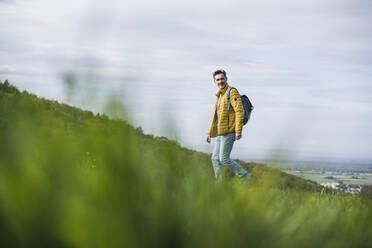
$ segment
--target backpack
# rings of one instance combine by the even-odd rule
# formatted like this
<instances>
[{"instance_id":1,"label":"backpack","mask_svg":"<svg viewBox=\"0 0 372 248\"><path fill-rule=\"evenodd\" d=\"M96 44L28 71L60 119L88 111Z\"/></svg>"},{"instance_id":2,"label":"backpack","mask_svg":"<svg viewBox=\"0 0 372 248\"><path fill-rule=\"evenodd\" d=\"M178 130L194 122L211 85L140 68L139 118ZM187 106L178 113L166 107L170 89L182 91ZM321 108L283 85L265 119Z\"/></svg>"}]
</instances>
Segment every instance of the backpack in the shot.
<instances>
[{"instance_id":1,"label":"backpack","mask_svg":"<svg viewBox=\"0 0 372 248\"><path fill-rule=\"evenodd\" d=\"M253 106L249 99L246 95L242 95L241 98L244 110L244 120L243 125L245 125L248 121L250 119L251 113L252 112L254 107ZM237 89L233 87L229 87L227 91L228 103L228 111L230 108L230 104L231 106L230 99L230 90L234 88L235 89Z\"/></svg>"}]
</instances>

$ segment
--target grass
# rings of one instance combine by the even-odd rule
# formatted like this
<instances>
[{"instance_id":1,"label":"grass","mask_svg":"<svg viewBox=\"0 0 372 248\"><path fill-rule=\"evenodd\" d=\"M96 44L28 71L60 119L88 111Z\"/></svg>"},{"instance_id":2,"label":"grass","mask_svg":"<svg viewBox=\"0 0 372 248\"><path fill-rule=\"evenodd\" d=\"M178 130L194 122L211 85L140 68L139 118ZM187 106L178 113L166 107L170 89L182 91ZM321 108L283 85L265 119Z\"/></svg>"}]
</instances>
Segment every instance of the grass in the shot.
<instances>
[{"instance_id":1,"label":"grass","mask_svg":"<svg viewBox=\"0 0 372 248\"><path fill-rule=\"evenodd\" d=\"M248 185L228 173L228 180L222 184L216 184L213 175L210 155L183 148L173 141L144 134L124 121L108 119L105 115L97 115L55 102L39 98L26 92L20 92L8 84L0 83L0 247L203 247L372 247L372 200L325 190L314 183L258 164L242 164L252 172L252 182Z\"/></svg>"}]
</instances>

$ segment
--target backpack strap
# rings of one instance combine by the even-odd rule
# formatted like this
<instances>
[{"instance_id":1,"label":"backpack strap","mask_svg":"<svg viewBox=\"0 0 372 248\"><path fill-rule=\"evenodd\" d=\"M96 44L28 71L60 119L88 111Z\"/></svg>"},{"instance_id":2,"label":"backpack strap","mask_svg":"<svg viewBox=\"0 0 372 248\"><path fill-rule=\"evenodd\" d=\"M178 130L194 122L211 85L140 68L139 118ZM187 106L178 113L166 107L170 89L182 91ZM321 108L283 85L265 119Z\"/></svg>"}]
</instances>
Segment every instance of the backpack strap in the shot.
<instances>
[{"instance_id":1,"label":"backpack strap","mask_svg":"<svg viewBox=\"0 0 372 248\"><path fill-rule=\"evenodd\" d=\"M230 93L231 89L236 89L233 87L229 87L227 91L228 102L228 106L227 110L229 111L231 105L230 98ZM228 116L228 125L227 125L229 128L229 113Z\"/></svg>"},{"instance_id":2,"label":"backpack strap","mask_svg":"<svg viewBox=\"0 0 372 248\"><path fill-rule=\"evenodd\" d=\"M228 110L230 109L231 102L230 101L230 93L231 89L236 89L233 87L229 87L227 91L228 105L227 111Z\"/></svg>"}]
</instances>

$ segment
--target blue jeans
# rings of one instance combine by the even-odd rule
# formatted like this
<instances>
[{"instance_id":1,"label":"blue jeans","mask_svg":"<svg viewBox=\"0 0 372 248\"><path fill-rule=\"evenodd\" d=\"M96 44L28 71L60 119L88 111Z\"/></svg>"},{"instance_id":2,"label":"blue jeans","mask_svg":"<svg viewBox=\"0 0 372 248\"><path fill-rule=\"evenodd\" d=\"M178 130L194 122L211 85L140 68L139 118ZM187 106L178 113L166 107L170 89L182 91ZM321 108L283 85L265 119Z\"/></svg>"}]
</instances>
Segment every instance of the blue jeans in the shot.
<instances>
[{"instance_id":1,"label":"blue jeans","mask_svg":"<svg viewBox=\"0 0 372 248\"><path fill-rule=\"evenodd\" d=\"M226 166L234 172L238 176L246 180L250 178L251 175L238 164L230 158L230 154L235 140L235 133L231 133L221 136L217 136L212 156L212 160L215 176L218 182L222 182L224 178L224 170L223 166Z\"/></svg>"}]
</instances>

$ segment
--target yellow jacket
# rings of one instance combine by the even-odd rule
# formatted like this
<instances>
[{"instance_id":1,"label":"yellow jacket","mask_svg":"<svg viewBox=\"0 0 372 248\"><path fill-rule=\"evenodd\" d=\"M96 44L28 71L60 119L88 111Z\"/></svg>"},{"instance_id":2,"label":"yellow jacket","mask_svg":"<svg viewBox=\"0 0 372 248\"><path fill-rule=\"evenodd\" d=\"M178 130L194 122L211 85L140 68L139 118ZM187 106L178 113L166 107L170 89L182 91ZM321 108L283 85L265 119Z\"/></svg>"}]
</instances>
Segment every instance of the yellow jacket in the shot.
<instances>
[{"instance_id":1,"label":"yellow jacket","mask_svg":"<svg viewBox=\"0 0 372 248\"><path fill-rule=\"evenodd\" d=\"M244 110L241 99L240 95L236 89L232 88L230 91L230 110L226 109L228 108L227 90L229 87L228 83L224 88L216 93L217 98L215 104L212 123L211 124L208 133L212 138L217 136L235 132L240 134L242 131L244 116ZM220 106L219 104L218 117L216 112L217 108L218 100L221 94Z\"/></svg>"}]
</instances>

